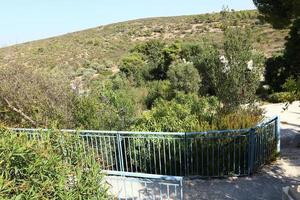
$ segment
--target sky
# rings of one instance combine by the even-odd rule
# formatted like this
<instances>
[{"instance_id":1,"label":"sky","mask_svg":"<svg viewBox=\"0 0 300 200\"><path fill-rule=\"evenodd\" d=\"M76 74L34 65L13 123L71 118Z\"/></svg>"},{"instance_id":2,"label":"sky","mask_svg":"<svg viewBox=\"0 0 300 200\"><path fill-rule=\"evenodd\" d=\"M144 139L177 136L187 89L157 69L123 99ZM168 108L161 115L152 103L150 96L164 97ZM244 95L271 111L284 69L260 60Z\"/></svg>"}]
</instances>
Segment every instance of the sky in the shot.
<instances>
[{"instance_id":1,"label":"sky","mask_svg":"<svg viewBox=\"0 0 300 200\"><path fill-rule=\"evenodd\" d=\"M11 45L24 42L46 38L63 34L95 27L102 25L134 19L161 16L171 16L219 12L225 6L235 10L256 9L252 0L0 0L0 47Z\"/></svg>"}]
</instances>

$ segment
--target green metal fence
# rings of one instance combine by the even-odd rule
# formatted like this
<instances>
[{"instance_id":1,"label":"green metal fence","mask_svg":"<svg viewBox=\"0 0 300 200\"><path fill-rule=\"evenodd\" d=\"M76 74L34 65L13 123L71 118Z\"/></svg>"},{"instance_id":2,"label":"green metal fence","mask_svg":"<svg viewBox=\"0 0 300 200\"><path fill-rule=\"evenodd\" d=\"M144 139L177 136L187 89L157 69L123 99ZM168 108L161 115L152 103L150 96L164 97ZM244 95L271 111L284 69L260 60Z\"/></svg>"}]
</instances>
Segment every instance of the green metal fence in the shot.
<instances>
[{"instance_id":1,"label":"green metal fence","mask_svg":"<svg viewBox=\"0 0 300 200\"><path fill-rule=\"evenodd\" d=\"M218 177L250 175L260 167L274 159L280 150L280 137L279 120L277 116L250 129L216 131L187 133L181 132L176 133L156 132L135 132L113 131L90 131L62 130L60 131L72 134L77 133L80 135L85 146L86 153L92 154L104 170L139 173L179 176ZM43 139L41 132L50 131L45 129L40 130L36 129L12 129L17 132L25 132L30 138L39 140Z\"/></svg>"}]
</instances>

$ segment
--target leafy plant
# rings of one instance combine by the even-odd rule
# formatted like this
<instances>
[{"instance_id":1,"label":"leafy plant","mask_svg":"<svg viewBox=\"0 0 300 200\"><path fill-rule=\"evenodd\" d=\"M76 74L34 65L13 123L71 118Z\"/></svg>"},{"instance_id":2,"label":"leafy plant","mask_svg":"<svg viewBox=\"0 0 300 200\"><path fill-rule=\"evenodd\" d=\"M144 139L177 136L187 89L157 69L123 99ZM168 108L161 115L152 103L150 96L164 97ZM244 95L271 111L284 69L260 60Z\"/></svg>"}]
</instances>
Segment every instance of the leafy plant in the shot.
<instances>
[{"instance_id":1,"label":"leafy plant","mask_svg":"<svg viewBox=\"0 0 300 200\"><path fill-rule=\"evenodd\" d=\"M34 133L35 140L30 140L27 133L13 133L1 127L0 134L0 172L0 197L4 199L108 199L110 198L107 192L107 187L104 183L99 163L98 163L90 157L83 154L83 144L79 142L78 136L73 136L61 133ZM78 144L76 149L73 145Z\"/></svg>"}]
</instances>

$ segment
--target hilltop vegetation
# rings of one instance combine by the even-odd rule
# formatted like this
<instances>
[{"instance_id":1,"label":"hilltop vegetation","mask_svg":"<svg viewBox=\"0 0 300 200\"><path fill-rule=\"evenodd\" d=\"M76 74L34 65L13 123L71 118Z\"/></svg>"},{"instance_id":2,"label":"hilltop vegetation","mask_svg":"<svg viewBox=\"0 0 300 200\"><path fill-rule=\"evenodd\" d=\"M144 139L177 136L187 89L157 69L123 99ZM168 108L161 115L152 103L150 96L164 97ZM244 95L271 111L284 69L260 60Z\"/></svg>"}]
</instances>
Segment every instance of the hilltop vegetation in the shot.
<instances>
[{"instance_id":1,"label":"hilltop vegetation","mask_svg":"<svg viewBox=\"0 0 300 200\"><path fill-rule=\"evenodd\" d=\"M261 111L252 105L257 99L256 93L260 87L267 57L281 52L285 42L284 38L287 34L287 30L273 30L270 25L260 22L256 11L246 11L234 12L225 10L220 13L179 17L144 19L104 26L58 37L0 49L0 78L3 83L0 87L0 121L9 126L74 128L89 129L124 130L159 131L198 131L212 129L243 128L253 126L261 117ZM295 85L292 79L287 84L287 88L291 88ZM249 104L246 108L240 105Z\"/></svg>"},{"instance_id":2,"label":"hilltop vegetation","mask_svg":"<svg viewBox=\"0 0 300 200\"><path fill-rule=\"evenodd\" d=\"M242 24L236 17L251 16L251 12L240 12L241 16L235 13L225 11L215 16L220 16L219 32L221 40L203 37L198 33L198 41L192 41L187 38L180 40L165 40L152 39L136 43L125 52L116 62L118 71L108 73L111 68L101 66L113 61L97 55L98 61L85 60L83 64L78 63L80 74L72 74L72 68L64 67L43 67L42 63L37 66L28 66L29 61L19 65L7 64L0 68L0 77L5 84L0 85L0 105L2 109L0 120L11 126L25 126L46 127L53 126L66 128L121 130L162 131L198 131L212 129L239 128L249 127L255 124L261 117L261 112L254 107L240 108L244 104L252 104L255 100L255 93L260 84L260 78L263 72L264 55L256 48L255 43L257 36L250 25ZM44 57L52 57L57 53L44 52ZM35 53L32 58L37 58Z\"/></svg>"},{"instance_id":3,"label":"hilltop vegetation","mask_svg":"<svg viewBox=\"0 0 300 200\"><path fill-rule=\"evenodd\" d=\"M131 49L138 44L153 39L157 39L162 40L168 43L178 40L188 42L197 42L204 39L211 40L221 45L223 40L222 29L222 14L218 13L208 14L185 16L142 19L102 26L96 28L68 34L61 36L47 39L13 46L0 49L0 66L11 65L19 65L32 66L38 68L45 68L50 69L57 68L66 72L74 77L81 77L80 80L89 77L93 77L94 74L101 77L109 75L118 71L120 59ZM282 50L287 34L287 29L279 30L275 30L269 24L260 22L257 18L258 15L257 11L238 11L230 14L235 26L249 26L255 35L254 47L262 52L268 57Z\"/></svg>"}]
</instances>

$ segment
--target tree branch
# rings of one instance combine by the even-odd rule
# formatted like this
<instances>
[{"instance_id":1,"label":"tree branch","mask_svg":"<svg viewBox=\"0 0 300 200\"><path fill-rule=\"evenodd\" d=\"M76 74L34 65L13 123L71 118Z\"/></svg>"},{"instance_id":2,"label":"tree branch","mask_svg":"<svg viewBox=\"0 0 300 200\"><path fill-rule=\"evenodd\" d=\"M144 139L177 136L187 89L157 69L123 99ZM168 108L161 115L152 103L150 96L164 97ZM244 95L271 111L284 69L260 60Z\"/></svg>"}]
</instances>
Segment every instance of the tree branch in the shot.
<instances>
[{"instance_id":1,"label":"tree branch","mask_svg":"<svg viewBox=\"0 0 300 200\"><path fill-rule=\"evenodd\" d=\"M10 101L7 100L9 99L3 98L6 103L10 109L22 116L22 117L28 121L33 125L36 127L37 123L33 120L27 115L19 109L18 109L11 104Z\"/></svg>"}]
</instances>

